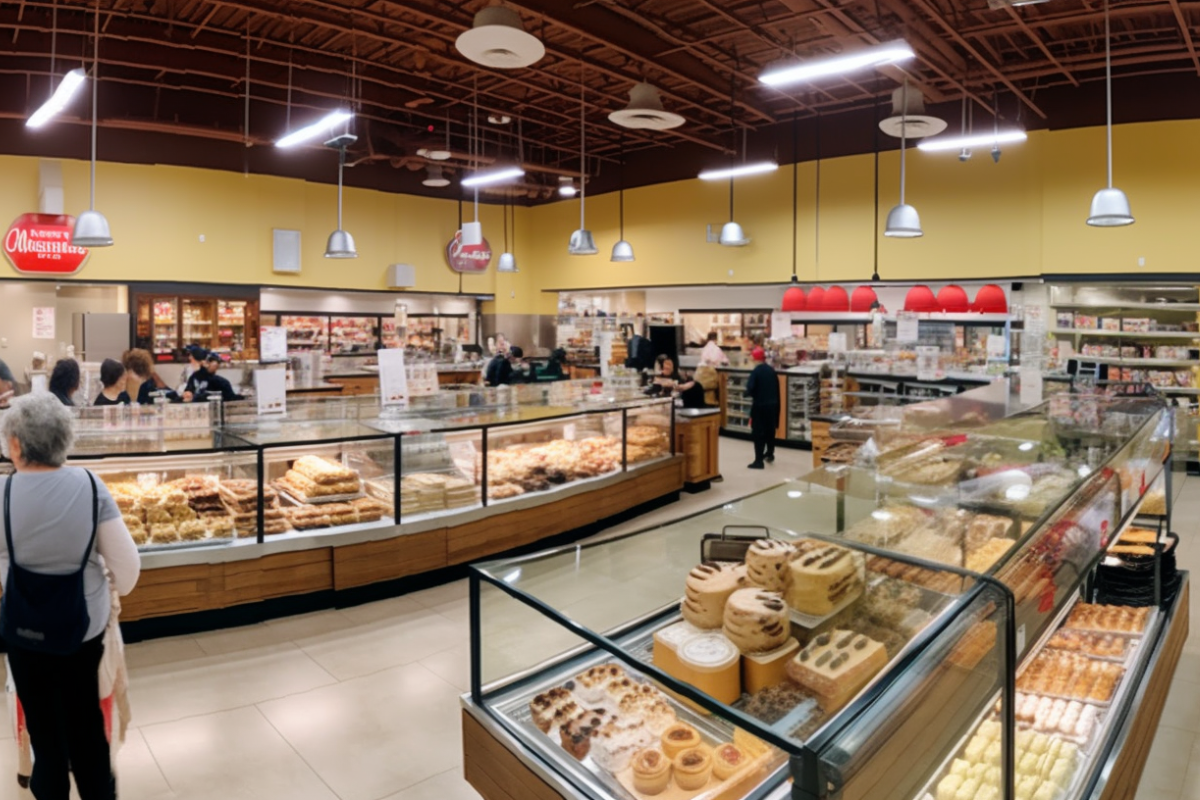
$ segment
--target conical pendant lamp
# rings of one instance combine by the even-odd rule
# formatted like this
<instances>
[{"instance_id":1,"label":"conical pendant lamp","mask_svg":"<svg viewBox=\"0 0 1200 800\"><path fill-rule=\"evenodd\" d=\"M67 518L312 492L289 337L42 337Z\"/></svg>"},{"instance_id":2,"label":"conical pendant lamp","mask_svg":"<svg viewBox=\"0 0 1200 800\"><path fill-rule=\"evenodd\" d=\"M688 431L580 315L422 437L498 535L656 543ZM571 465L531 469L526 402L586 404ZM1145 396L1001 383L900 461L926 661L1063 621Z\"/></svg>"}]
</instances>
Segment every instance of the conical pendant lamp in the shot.
<instances>
[{"instance_id":1,"label":"conical pendant lamp","mask_svg":"<svg viewBox=\"0 0 1200 800\"><path fill-rule=\"evenodd\" d=\"M581 129L581 163L580 186L580 228L571 234L568 250L569 255L597 255L598 251L592 232L586 229L585 218L586 194L586 136L584 90L581 82L581 107L580 111Z\"/></svg>"},{"instance_id":2,"label":"conical pendant lamp","mask_svg":"<svg viewBox=\"0 0 1200 800\"><path fill-rule=\"evenodd\" d=\"M72 246L91 248L112 246L114 242L108 221L103 214L95 210L95 196L97 148L97 108L99 21L100 13L99 0L97 0L94 25L93 67L92 72L92 113L91 136L90 185L90 202L88 210L80 214L76 221L72 236Z\"/></svg>"},{"instance_id":3,"label":"conical pendant lamp","mask_svg":"<svg viewBox=\"0 0 1200 800\"><path fill-rule=\"evenodd\" d=\"M907 126L906 121L908 80L904 84L904 103L905 111L901 121L901 143L900 156L901 160L900 181L900 203L891 209L888 215L884 236L896 238L915 238L923 236L919 216L917 210L905 202L906 174L906 142Z\"/></svg>"},{"instance_id":4,"label":"conical pendant lamp","mask_svg":"<svg viewBox=\"0 0 1200 800\"><path fill-rule=\"evenodd\" d=\"M1098 191L1093 198L1087 225L1099 227L1115 227L1133 224L1134 220L1129 202L1124 192L1113 187L1112 146L1112 86L1111 63L1111 38L1109 8L1109 1L1105 0L1104 7L1105 21L1106 73L1106 98L1107 112L1106 127L1107 149L1107 187Z\"/></svg>"},{"instance_id":5,"label":"conical pendant lamp","mask_svg":"<svg viewBox=\"0 0 1200 800\"><path fill-rule=\"evenodd\" d=\"M356 141L357 137L347 133L329 140L325 144L338 150L339 156L337 210L337 229L330 234L325 253L325 258L354 258L358 256L353 238L350 233L343 229L343 176L346 152L347 147Z\"/></svg>"},{"instance_id":6,"label":"conical pendant lamp","mask_svg":"<svg viewBox=\"0 0 1200 800\"><path fill-rule=\"evenodd\" d=\"M636 260L632 246L625 238L624 233L624 151L622 142L622 148L620 170L619 205L619 216L620 238L613 246L610 261L615 263L632 262Z\"/></svg>"}]
</instances>

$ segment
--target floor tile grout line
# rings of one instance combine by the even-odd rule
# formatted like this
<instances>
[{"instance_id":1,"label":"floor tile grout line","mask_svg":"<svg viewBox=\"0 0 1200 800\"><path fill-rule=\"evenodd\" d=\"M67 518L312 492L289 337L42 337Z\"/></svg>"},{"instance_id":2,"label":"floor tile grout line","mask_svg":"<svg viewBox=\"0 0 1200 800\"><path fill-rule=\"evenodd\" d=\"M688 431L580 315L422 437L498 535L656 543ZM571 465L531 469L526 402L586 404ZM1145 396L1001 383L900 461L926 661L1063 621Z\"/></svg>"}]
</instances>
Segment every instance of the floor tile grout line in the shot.
<instances>
[{"instance_id":1,"label":"floor tile grout line","mask_svg":"<svg viewBox=\"0 0 1200 800\"><path fill-rule=\"evenodd\" d=\"M259 703L255 703L253 707L259 715L280 737L286 743L288 747L305 765L322 784L326 786L332 795L340 800L346 800L334 788L317 769L314 765L310 763L291 741L284 732L277 727L261 707ZM264 702L275 702L274 700Z\"/></svg>"}]
</instances>

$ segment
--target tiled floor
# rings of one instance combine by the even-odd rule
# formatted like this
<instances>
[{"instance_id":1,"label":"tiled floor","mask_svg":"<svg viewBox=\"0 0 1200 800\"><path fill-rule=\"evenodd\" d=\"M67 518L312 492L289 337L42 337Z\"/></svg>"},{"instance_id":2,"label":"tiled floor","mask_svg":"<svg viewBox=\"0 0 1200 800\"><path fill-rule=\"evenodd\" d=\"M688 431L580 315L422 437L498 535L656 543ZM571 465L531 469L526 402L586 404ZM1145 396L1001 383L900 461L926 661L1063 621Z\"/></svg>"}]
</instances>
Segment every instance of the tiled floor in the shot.
<instances>
[{"instance_id":1,"label":"tiled floor","mask_svg":"<svg viewBox=\"0 0 1200 800\"><path fill-rule=\"evenodd\" d=\"M151 800L215 798L281 800L465 800L479 797L462 779L458 696L468 685L467 585L460 582L377 603L279 620L254 626L130 645L134 727L118 759L122 800ZM1200 800L1200 634L1189 641L1138 797L1142 800ZM723 483L605 532L633 530L713 506L806 471L809 453L783 450L771 470L749 472L749 444L722 438ZM1193 478L1178 506L1178 530L1188 538L1180 552L1181 568L1200 569L1200 545L1187 522L1200 516L1199 481ZM0 724L0 772L0 800L31 798L13 780L17 761L8 724ZM1200 609L1200 593L1193 598L1192 615Z\"/></svg>"}]
</instances>

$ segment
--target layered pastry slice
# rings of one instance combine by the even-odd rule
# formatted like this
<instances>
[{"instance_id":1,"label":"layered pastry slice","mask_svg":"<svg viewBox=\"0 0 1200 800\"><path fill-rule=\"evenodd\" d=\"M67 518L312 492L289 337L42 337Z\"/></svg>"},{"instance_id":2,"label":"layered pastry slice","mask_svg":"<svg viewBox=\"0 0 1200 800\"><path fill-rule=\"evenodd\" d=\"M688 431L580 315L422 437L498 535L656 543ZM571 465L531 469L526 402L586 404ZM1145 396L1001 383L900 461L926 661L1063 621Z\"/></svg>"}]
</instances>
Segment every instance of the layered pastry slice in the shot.
<instances>
[{"instance_id":1,"label":"layered pastry slice","mask_svg":"<svg viewBox=\"0 0 1200 800\"><path fill-rule=\"evenodd\" d=\"M833 630L819 635L788 664L788 674L793 681L817 695L818 701L827 714L841 707L859 692L887 663L886 650L882 644L862 634L847 630Z\"/></svg>"}]
</instances>

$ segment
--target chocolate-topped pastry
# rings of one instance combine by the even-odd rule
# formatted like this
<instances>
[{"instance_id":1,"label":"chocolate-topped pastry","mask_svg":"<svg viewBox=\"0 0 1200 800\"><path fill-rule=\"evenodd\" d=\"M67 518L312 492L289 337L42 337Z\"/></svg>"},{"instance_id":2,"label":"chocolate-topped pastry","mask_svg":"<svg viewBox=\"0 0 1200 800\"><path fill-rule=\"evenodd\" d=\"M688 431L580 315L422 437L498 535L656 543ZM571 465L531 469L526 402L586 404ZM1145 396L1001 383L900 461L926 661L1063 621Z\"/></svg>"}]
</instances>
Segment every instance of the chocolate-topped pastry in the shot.
<instances>
[{"instance_id":1,"label":"chocolate-topped pastry","mask_svg":"<svg viewBox=\"0 0 1200 800\"><path fill-rule=\"evenodd\" d=\"M816 616L825 616L842 604L859 596L864 589L859 567L860 556L843 547L806 539L796 542L796 553L789 565L789 581L786 593L787 604L799 612Z\"/></svg>"},{"instance_id":2,"label":"chocolate-topped pastry","mask_svg":"<svg viewBox=\"0 0 1200 800\"><path fill-rule=\"evenodd\" d=\"M793 659L788 665L788 678L818 695L818 700L826 713L831 713L842 706L861 690L887 663L887 654L883 645L854 631L834 630L824 644L814 642L809 648L816 661ZM836 645L848 637L855 643L849 648L839 649Z\"/></svg>"},{"instance_id":3,"label":"chocolate-topped pastry","mask_svg":"<svg viewBox=\"0 0 1200 800\"><path fill-rule=\"evenodd\" d=\"M559 727L561 746L579 760L583 760L590 752L592 740L599 732L613 717L602 708L582 713Z\"/></svg>"},{"instance_id":4,"label":"chocolate-topped pastry","mask_svg":"<svg viewBox=\"0 0 1200 800\"><path fill-rule=\"evenodd\" d=\"M791 634L787 607L780 593L756 588L737 590L730 595L724 609L723 632L743 653L758 653L770 651L783 645Z\"/></svg>"},{"instance_id":5,"label":"chocolate-topped pastry","mask_svg":"<svg viewBox=\"0 0 1200 800\"><path fill-rule=\"evenodd\" d=\"M698 628L713 629L722 627L725 604L731 594L742 586L746 576L746 566L724 563L705 563L694 567L687 578L685 597L681 607L683 617Z\"/></svg>"},{"instance_id":6,"label":"chocolate-topped pastry","mask_svg":"<svg viewBox=\"0 0 1200 800\"><path fill-rule=\"evenodd\" d=\"M556 716L560 710L569 707L574 707L579 710L574 697L568 689L561 687L556 687L534 697L530 702L530 707L533 721L542 732L548 732L556 722Z\"/></svg>"},{"instance_id":7,"label":"chocolate-topped pastry","mask_svg":"<svg viewBox=\"0 0 1200 800\"><path fill-rule=\"evenodd\" d=\"M783 592L786 588L790 575L788 564L795 551L791 544L777 539L761 539L754 542L748 549L745 560L748 581L753 585L772 591Z\"/></svg>"}]
</instances>

